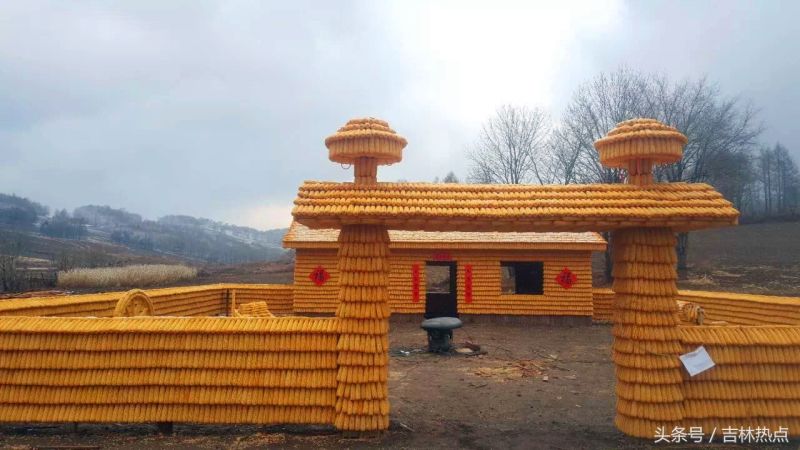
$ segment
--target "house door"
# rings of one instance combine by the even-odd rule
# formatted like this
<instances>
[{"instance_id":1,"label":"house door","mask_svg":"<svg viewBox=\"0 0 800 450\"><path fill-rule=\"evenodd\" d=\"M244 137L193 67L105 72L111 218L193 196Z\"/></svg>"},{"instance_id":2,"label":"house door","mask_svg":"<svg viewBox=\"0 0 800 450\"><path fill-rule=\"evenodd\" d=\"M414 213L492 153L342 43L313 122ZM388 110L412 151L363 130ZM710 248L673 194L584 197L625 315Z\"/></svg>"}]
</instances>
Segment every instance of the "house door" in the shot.
<instances>
[{"instance_id":1,"label":"house door","mask_svg":"<svg viewBox=\"0 0 800 450\"><path fill-rule=\"evenodd\" d=\"M446 317L458 317L457 306L457 290L456 286L457 266L455 261L428 261L426 264L426 307L425 318Z\"/></svg>"}]
</instances>

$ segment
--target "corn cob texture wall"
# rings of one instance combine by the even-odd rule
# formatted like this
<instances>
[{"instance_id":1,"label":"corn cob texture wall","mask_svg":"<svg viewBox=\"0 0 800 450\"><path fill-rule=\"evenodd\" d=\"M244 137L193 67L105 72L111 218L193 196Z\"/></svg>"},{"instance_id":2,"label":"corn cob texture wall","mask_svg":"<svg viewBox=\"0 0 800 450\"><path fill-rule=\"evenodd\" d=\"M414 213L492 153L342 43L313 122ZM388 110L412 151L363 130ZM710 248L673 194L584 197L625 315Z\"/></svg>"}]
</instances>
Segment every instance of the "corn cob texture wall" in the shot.
<instances>
[{"instance_id":1,"label":"corn cob texture wall","mask_svg":"<svg viewBox=\"0 0 800 450\"><path fill-rule=\"evenodd\" d=\"M270 312L277 315L290 315L294 313L293 308L293 296L294 286L290 285L280 284L224 284L220 287L229 292L235 291L236 299L239 304L254 302L265 302Z\"/></svg>"},{"instance_id":2,"label":"corn cob texture wall","mask_svg":"<svg viewBox=\"0 0 800 450\"><path fill-rule=\"evenodd\" d=\"M159 289L143 290L152 303L155 315L166 316L205 316L224 315L228 313L228 303L231 291L236 290L240 304L255 301L265 301L271 311L277 314L292 314L292 285L213 284L209 285ZM110 292L109 293L16 299L0 301L0 316L48 316L71 317L112 317L120 300L126 296L128 292Z\"/></svg>"},{"instance_id":3,"label":"corn cob texture wall","mask_svg":"<svg viewBox=\"0 0 800 450\"><path fill-rule=\"evenodd\" d=\"M592 288L593 307L592 320L599 323L608 323L612 322L613 316L613 303L615 298L615 294L613 290L608 288Z\"/></svg>"},{"instance_id":4,"label":"corn cob texture wall","mask_svg":"<svg viewBox=\"0 0 800 450\"><path fill-rule=\"evenodd\" d=\"M679 290L676 297L677 301L690 302L703 308L705 324L712 325L715 321L733 325L800 325L800 297L772 296L745 294L726 292L712 292L688 290ZM605 288L593 288L593 320L597 322L612 322L611 311L615 295L613 290Z\"/></svg>"},{"instance_id":5,"label":"corn cob texture wall","mask_svg":"<svg viewBox=\"0 0 800 450\"><path fill-rule=\"evenodd\" d=\"M704 310L706 323L721 321L733 325L800 325L800 297L792 297L771 296L718 292L689 291L680 290L677 295L679 300L691 302L702 306Z\"/></svg>"},{"instance_id":6,"label":"corn cob texture wall","mask_svg":"<svg viewBox=\"0 0 800 450\"><path fill-rule=\"evenodd\" d=\"M590 252L502 251L466 251L451 251L452 258L458 263L457 288L458 312L462 314L545 315L592 316ZM393 250L390 292L390 301L393 311L423 313L425 309L425 260L430 259L430 252L421 252L417 250ZM544 261L544 295L507 295L501 293L501 261ZM420 264L420 302L412 302L412 264ZM561 287L556 281L556 277L567 266L577 277L577 282L568 289ZM465 271L467 266L472 266L472 301L466 299L466 280Z\"/></svg>"},{"instance_id":7,"label":"corn cob texture wall","mask_svg":"<svg viewBox=\"0 0 800 450\"><path fill-rule=\"evenodd\" d=\"M207 423L333 423L336 402L338 323L337 318L182 318L160 317L106 318L0 317L0 422L138 422L171 421Z\"/></svg>"},{"instance_id":8,"label":"corn cob texture wall","mask_svg":"<svg viewBox=\"0 0 800 450\"><path fill-rule=\"evenodd\" d=\"M458 313L469 314L540 315L563 315L592 316L591 251L580 251L456 250L447 251L458 264L457 283ZM336 268L336 255L334 249L316 249L298 248L296 252L294 307L295 312L318 313L333 313L337 306L339 272ZM425 261L432 260L434 249L391 249L389 281L389 305L392 313L425 313ZM502 295L500 283L500 261L544 261L544 295ZM577 282L567 290L555 281L557 274L567 266L577 277ZM324 267L331 275L330 281L318 286L309 279L309 274L318 266ZM413 293L413 267L416 263L420 266L419 299L415 303ZM472 300L467 302L465 269L472 265Z\"/></svg>"},{"instance_id":9,"label":"corn cob texture wall","mask_svg":"<svg viewBox=\"0 0 800 450\"><path fill-rule=\"evenodd\" d=\"M675 281L677 277L674 233L668 229L630 229L615 231L612 241L614 246L613 289L616 293L613 314L613 359L616 365L617 414L614 422L621 431L637 437L651 437L659 425L671 430L683 417L682 371L678 357L682 352L678 324Z\"/></svg>"},{"instance_id":10,"label":"corn cob texture wall","mask_svg":"<svg viewBox=\"0 0 800 450\"><path fill-rule=\"evenodd\" d=\"M335 313L338 304L339 286L339 275L337 250L336 247L324 249L297 249L295 255L293 309L296 313L322 313L331 314ZM322 285L318 285L311 280L309 276L317 267L323 267L330 275L330 279Z\"/></svg>"},{"instance_id":11,"label":"corn cob texture wall","mask_svg":"<svg viewBox=\"0 0 800 450\"><path fill-rule=\"evenodd\" d=\"M691 351L701 345L705 346L716 366L691 378L684 372L683 390L684 398L684 421L685 426L702 426L705 431L716 427L720 431L726 427L767 427L774 431L781 427L788 427L789 433L795 436L800 436L800 326L695 326L679 328L684 352Z\"/></svg>"},{"instance_id":12,"label":"corn cob texture wall","mask_svg":"<svg viewBox=\"0 0 800 450\"><path fill-rule=\"evenodd\" d=\"M388 302L389 240L387 231L380 227L364 225L343 227L339 236L339 295L336 315L340 322L340 334L337 347L339 365L337 379L335 426L342 430L357 431L386 430L389 424L388 375L388 320L390 313Z\"/></svg>"}]
</instances>

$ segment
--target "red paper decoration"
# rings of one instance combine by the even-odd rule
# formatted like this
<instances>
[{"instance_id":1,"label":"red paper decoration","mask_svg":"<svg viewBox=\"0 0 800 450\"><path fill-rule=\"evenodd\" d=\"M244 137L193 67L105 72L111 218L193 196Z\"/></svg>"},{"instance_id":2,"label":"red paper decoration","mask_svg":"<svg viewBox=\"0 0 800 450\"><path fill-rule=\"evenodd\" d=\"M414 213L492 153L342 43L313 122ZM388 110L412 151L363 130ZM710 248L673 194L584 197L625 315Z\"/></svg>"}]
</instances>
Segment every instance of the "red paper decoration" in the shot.
<instances>
[{"instance_id":1,"label":"red paper decoration","mask_svg":"<svg viewBox=\"0 0 800 450\"><path fill-rule=\"evenodd\" d=\"M569 268L565 267L555 278L556 281L562 288L567 289L571 288L577 281L577 277Z\"/></svg>"},{"instance_id":2,"label":"red paper decoration","mask_svg":"<svg viewBox=\"0 0 800 450\"><path fill-rule=\"evenodd\" d=\"M330 274L321 266L317 266L309 275L309 277L317 286L321 286L325 284L330 278Z\"/></svg>"},{"instance_id":3,"label":"red paper decoration","mask_svg":"<svg viewBox=\"0 0 800 450\"><path fill-rule=\"evenodd\" d=\"M465 290L465 303L472 303L473 295L473 288L472 284L473 278L473 269L472 265L464 265Z\"/></svg>"},{"instance_id":4,"label":"red paper decoration","mask_svg":"<svg viewBox=\"0 0 800 450\"><path fill-rule=\"evenodd\" d=\"M412 264L412 302L417 303L420 299L420 264Z\"/></svg>"}]
</instances>

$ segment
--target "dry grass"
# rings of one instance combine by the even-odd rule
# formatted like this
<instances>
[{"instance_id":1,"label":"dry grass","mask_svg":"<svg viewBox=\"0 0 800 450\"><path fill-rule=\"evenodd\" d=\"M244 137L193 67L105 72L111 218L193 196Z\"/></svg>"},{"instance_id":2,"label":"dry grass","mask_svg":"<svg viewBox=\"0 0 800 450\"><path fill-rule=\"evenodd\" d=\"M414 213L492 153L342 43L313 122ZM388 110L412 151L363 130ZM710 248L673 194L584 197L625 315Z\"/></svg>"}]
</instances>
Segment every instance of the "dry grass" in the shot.
<instances>
[{"instance_id":1,"label":"dry grass","mask_svg":"<svg viewBox=\"0 0 800 450\"><path fill-rule=\"evenodd\" d=\"M197 274L197 269L182 265L174 265L155 264L151 265L134 265L122 267L94 268L82 268L58 272L58 286L65 288L94 288L117 287L138 287L162 284L195 278Z\"/></svg>"}]
</instances>

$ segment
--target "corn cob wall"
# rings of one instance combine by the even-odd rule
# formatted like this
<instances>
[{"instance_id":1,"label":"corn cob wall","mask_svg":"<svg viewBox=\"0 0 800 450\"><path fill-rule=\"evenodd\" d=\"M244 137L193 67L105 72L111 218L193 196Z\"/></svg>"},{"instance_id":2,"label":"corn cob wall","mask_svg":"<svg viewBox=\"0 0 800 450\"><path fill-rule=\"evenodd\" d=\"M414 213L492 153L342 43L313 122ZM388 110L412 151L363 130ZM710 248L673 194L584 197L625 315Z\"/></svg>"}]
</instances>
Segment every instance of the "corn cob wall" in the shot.
<instances>
[{"instance_id":1,"label":"corn cob wall","mask_svg":"<svg viewBox=\"0 0 800 450\"><path fill-rule=\"evenodd\" d=\"M507 250L497 251L453 250L448 252L458 264L457 284L459 313L470 314L537 315L565 315L592 316L591 253L587 251L519 251ZM309 249L299 248L296 254L294 308L296 312L333 313L337 305L337 285L339 274L335 264L335 249ZM425 313L425 261L432 259L433 251L428 249L396 249L391 251L389 281L389 303L392 313ZM500 261L544 261L544 295L501 295L500 280ZM567 290L555 282L557 275L566 266L577 275L577 282ZM320 287L309 280L309 273L321 264L331 275L331 279ZM413 301L413 267L416 263L420 266L420 297L418 302ZM466 281L465 270L468 265L472 267L472 299L469 303L466 298Z\"/></svg>"},{"instance_id":2,"label":"corn cob wall","mask_svg":"<svg viewBox=\"0 0 800 450\"><path fill-rule=\"evenodd\" d=\"M692 302L702 306L705 312L706 323L714 321L723 321L729 324L736 325L800 325L800 298L716 292L690 291L680 290L677 295L679 300Z\"/></svg>"},{"instance_id":3,"label":"corn cob wall","mask_svg":"<svg viewBox=\"0 0 800 450\"><path fill-rule=\"evenodd\" d=\"M720 431L726 427L766 427L773 431L781 427L788 427L789 433L795 436L800 435L800 326L696 326L679 328L684 351L689 352L703 344L717 366L694 377L684 374L683 388L684 398L684 426L702 426L704 430L712 430L715 426Z\"/></svg>"},{"instance_id":4,"label":"corn cob wall","mask_svg":"<svg viewBox=\"0 0 800 450\"><path fill-rule=\"evenodd\" d=\"M639 437L652 437L657 426L665 426L669 430L683 418L682 371L678 357L682 352L677 321L675 254L675 238L671 229L627 229L614 232L612 241L614 246L613 289L616 293L614 308L613 347L613 359L616 365L617 413L615 423L622 432Z\"/></svg>"},{"instance_id":5,"label":"corn cob wall","mask_svg":"<svg viewBox=\"0 0 800 450\"><path fill-rule=\"evenodd\" d=\"M95 294L46 297L36 297L5 300L0 301L0 316L38 316L71 317L89 316L96 317L111 317L118 301L126 293L120 292Z\"/></svg>"},{"instance_id":6,"label":"corn cob wall","mask_svg":"<svg viewBox=\"0 0 800 450\"><path fill-rule=\"evenodd\" d=\"M702 307L705 314L705 324L715 321L722 321L732 325L800 325L800 297L790 297L744 294L725 292L712 292L688 290L679 290L675 300L693 303ZM612 289L596 288L593 291L593 320L597 322L611 322L611 309L615 295Z\"/></svg>"},{"instance_id":7,"label":"corn cob wall","mask_svg":"<svg viewBox=\"0 0 800 450\"><path fill-rule=\"evenodd\" d=\"M171 316L208 316L221 315L227 313L227 302L226 291L218 285L210 289L206 286L199 286L159 289L145 291L150 297L155 309L155 314L160 316L164 315Z\"/></svg>"},{"instance_id":8,"label":"corn cob wall","mask_svg":"<svg viewBox=\"0 0 800 450\"><path fill-rule=\"evenodd\" d=\"M339 292L338 284L339 276L337 251L334 247L329 249L297 249L295 256L293 310L297 313L326 313L333 314L336 310ZM330 279L325 283L319 286L312 281L308 275L318 267L323 267L330 275Z\"/></svg>"},{"instance_id":9,"label":"corn cob wall","mask_svg":"<svg viewBox=\"0 0 800 450\"><path fill-rule=\"evenodd\" d=\"M262 285L254 284L227 284L222 286L229 294L235 290L236 296L236 301L240 304L254 302L265 302L270 312L277 315L290 315L294 313L293 308L293 293L294 289L293 285L275 284Z\"/></svg>"},{"instance_id":10,"label":"corn cob wall","mask_svg":"<svg viewBox=\"0 0 800 450\"><path fill-rule=\"evenodd\" d=\"M153 304L155 315L168 316L209 316L227 314L227 303L231 291L236 290L239 301L243 303L265 300L271 312L278 314L292 314L292 297L293 287L289 285L214 284L210 285L144 290ZM125 296L127 292L111 292L107 293L18 299L0 301L0 316L49 316L72 317L111 317L119 300Z\"/></svg>"},{"instance_id":11,"label":"corn cob wall","mask_svg":"<svg viewBox=\"0 0 800 450\"><path fill-rule=\"evenodd\" d=\"M389 240L387 231L380 227L365 225L354 225L342 228L339 238L339 298L336 315L340 322L340 334L337 347L339 368L337 378L336 409L335 426L341 430L362 431L387 429L389 424L388 382L388 320L390 313L388 304Z\"/></svg>"},{"instance_id":12,"label":"corn cob wall","mask_svg":"<svg viewBox=\"0 0 800 450\"><path fill-rule=\"evenodd\" d=\"M613 289L603 288L592 288L593 306L593 312L592 319L596 322L612 322L613 312L613 303L615 296Z\"/></svg>"},{"instance_id":13,"label":"corn cob wall","mask_svg":"<svg viewBox=\"0 0 800 450\"><path fill-rule=\"evenodd\" d=\"M210 423L333 423L336 398L338 320L334 318L170 318L148 317L126 318L68 318L0 317L0 422L78 421L83 422L137 422L170 421Z\"/></svg>"}]
</instances>

